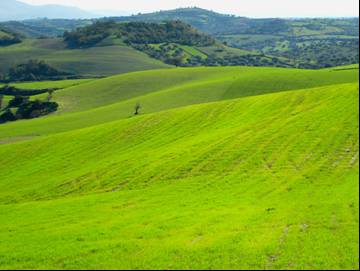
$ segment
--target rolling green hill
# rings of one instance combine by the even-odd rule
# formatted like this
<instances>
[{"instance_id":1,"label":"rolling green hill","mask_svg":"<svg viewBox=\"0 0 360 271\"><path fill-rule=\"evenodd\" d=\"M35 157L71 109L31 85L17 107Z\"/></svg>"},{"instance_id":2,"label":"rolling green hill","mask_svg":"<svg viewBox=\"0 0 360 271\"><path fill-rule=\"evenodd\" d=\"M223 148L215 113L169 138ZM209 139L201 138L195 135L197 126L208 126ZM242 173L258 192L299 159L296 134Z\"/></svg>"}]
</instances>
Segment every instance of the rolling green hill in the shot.
<instances>
[{"instance_id":1,"label":"rolling green hill","mask_svg":"<svg viewBox=\"0 0 360 271\"><path fill-rule=\"evenodd\" d=\"M23 63L31 59L43 60L47 63L61 70L82 76L106 76L134 71L165 68L169 66L138 51L127 46L121 45L108 45L85 49L67 49L61 38L53 38L51 39L25 39L22 43L6 47L0 48L0 63L1 61L0 72L5 74L12 65Z\"/></svg>"},{"instance_id":2,"label":"rolling green hill","mask_svg":"<svg viewBox=\"0 0 360 271\"><path fill-rule=\"evenodd\" d=\"M262 94L271 92L314 87L339 83L356 82L358 74L358 66L354 66L353 70L344 69L339 71L330 70L309 70L254 67L188 68L182 68L167 70L160 70L131 73L93 81L87 84L57 92L55 100L62 104L62 112L77 112L115 103L123 102L130 99L137 99L141 101L144 95L156 95L160 97L165 97L169 95L178 95L184 100L184 105L189 104L191 99L196 98L201 102L206 102ZM173 103L179 102L179 99L174 96L174 99L167 99ZM161 99L157 104L161 104Z\"/></svg>"},{"instance_id":3,"label":"rolling green hill","mask_svg":"<svg viewBox=\"0 0 360 271\"><path fill-rule=\"evenodd\" d=\"M289 90L294 90L334 84L358 82L358 66L353 69L334 70L330 69L312 71L310 70L267 68L241 67L195 68L182 68L131 73L97 80L87 83L57 91L54 95L54 101L60 104L59 111L54 115L30 121L19 121L0 126L0 139L8 141L61 132L100 124L132 116L134 105L138 102L142 105L141 114L150 113L193 104L212 102L222 100Z\"/></svg>"},{"instance_id":4,"label":"rolling green hill","mask_svg":"<svg viewBox=\"0 0 360 271\"><path fill-rule=\"evenodd\" d=\"M115 121L78 130L67 125L65 133L45 136L23 142L0 145L0 241L0 268L43 269L92 269L286 269L359 269L358 196L358 135L358 83L335 84L334 74L344 71L333 71L327 85L320 76L318 88L298 90L316 83L316 78L306 80L309 85L303 86L299 82L287 91L275 76L273 90L252 91L250 96L224 101L189 106ZM18 123L41 123L46 127L53 117ZM258 69L253 78L263 78L264 74ZM166 100L162 98L155 103L162 105ZM13 130L15 123L3 128ZM179 70L179 76L184 76L185 71ZM229 84L235 87L239 79ZM188 95L187 90L182 90L184 97ZM92 82L78 86L91 86ZM203 96L212 95L205 91ZM85 113L89 119L94 117Z\"/></svg>"},{"instance_id":5,"label":"rolling green hill","mask_svg":"<svg viewBox=\"0 0 360 271\"><path fill-rule=\"evenodd\" d=\"M30 95L33 90L58 89L60 89L67 88L72 86L76 86L81 84L90 82L95 80L97 79L74 79L70 80L50 81L35 82L15 83L9 85L18 88L16 89L20 89L23 91L29 91ZM0 112L2 110L1 109L6 107L8 103L13 97L7 95L3 95L3 101L2 108L0 108ZM1 90L1 88L5 86L5 85L0 83L0 95L2 95ZM38 97L33 97L36 98Z\"/></svg>"},{"instance_id":6,"label":"rolling green hill","mask_svg":"<svg viewBox=\"0 0 360 271\"><path fill-rule=\"evenodd\" d=\"M53 88L57 88L61 89L66 88L73 86L79 85L85 83L91 82L97 80L95 79L71 79L67 80L49 81L33 82L13 83L9 84L9 85L22 89L40 89ZM0 88L1 87L5 84L0 84Z\"/></svg>"}]
</instances>

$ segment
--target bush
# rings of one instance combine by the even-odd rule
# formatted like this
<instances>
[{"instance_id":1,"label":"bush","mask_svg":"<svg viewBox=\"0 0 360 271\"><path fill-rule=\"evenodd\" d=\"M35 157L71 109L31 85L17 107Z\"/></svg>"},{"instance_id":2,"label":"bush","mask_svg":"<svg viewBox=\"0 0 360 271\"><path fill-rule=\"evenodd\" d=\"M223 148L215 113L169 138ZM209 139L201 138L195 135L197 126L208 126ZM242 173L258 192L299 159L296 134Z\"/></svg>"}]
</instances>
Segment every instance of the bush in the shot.
<instances>
[{"instance_id":1,"label":"bush","mask_svg":"<svg viewBox=\"0 0 360 271\"><path fill-rule=\"evenodd\" d=\"M16 118L19 119L30 119L35 118L49 114L56 111L58 107L58 104L54 102L43 102L39 100L35 100L37 101L33 101L26 103L19 107L16 113Z\"/></svg>"},{"instance_id":2,"label":"bush","mask_svg":"<svg viewBox=\"0 0 360 271\"><path fill-rule=\"evenodd\" d=\"M53 79L70 75L69 73L61 72L47 64L43 61L34 60L30 60L24 64L20 64L14 67L10 68L8 76L8 81L36 81L49 79Z\"/></svg>"},{"instance_id":3,"label":"bush","mask_svg":"<svg viewBox=\"0 0 360 271\"><path fill-rule=\"evenodd\" d=\"M7 109L4 113L0 114L0 124L3 123L10 121L14 121L18 119L16 117L10 109Z\"/></svg>"},{"instance_id":4,"label":"bush","mask_svg":"<svg viewBox=\"0 0 360 271\"><path fill-rule=\"evenodd\" d=\"M10 108L15 107L19 107L29 102L29 97L20 96L16 96L11 100L9 101L8 106Z\"/></svg>"},{"instance_id":5,"label":"bush","mask_svg":"<svg viewBox=\"0 0 360 271\"><path fill-rule=\"evenodd\" d=\"M55 112L58 108L58 104L55 102L35 100L36 101L29 101L29 97L19 96L15 96L9 103L5 111L0 116L0 123L4 123L9 121L13 121L21 119L29 119L36 118Z\"/></svg>"}]
</instances>

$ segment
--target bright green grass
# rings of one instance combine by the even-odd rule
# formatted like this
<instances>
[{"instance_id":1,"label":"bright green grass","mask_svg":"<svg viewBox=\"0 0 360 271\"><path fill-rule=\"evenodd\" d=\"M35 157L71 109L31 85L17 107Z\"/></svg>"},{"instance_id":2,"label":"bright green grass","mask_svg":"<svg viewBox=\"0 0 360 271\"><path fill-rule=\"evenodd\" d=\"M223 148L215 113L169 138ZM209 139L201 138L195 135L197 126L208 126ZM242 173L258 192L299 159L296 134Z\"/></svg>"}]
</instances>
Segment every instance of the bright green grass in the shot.
<instances>
[{"instance_id":1,"label":"bright green grass","mask_svg":"<svg viewBox=\"0 0 360 271\"><path fill-rule=\"evenodd\" d=\"M62 112L77 112L115 103L156 92L174 92L180 95L178 99L174 99L174 103L180 98L182 100L192 96L198 96L200 101L205 102L262 94L271 92L311 87L341 83L356 82L358 79L358 70L347 70L334 72L332 69L324 70L304 70L294 69L243 67L221 67L217 68L183 68L151 71L132 73L116 76L96 81L77 87L71 88L58 92L55 98L62 106ZM183 104L190 104L186 102Z\"/></svg>"},{"instance_id":2,"label":"bright green grass","mask_svg":"<svg viewBox=\"0 0 360 271\"><path fill-rule=\"evenodd\" d=\"M66 71L85 76L105 76L135 71L144 70L165 68L169 66L157 60L150 58L145 54L126 46L115 45L107 46L95 47L87 49L73 49L75 50L66 49L64 43L59 39L42 39L34 40L28 39L22 43L2 48L0 48L0 64L1 62L0 72L6 73L10 66L21 63L30 59L38 59L43 60L57 68Z\"/></svg>"},{"instance_id":3,"label":"bright green grass","mask_svg":"<svg viewBox=\"0 0 360 271\"><path fill-rule=\"evenodd\" d=\"M2 106L0 109L1 109L5 108L8 104L8 103L13 97L11 96L3 95Z\"/></svg>"},{"instance_id":4,"label":"bright green grass","mask_svg":"<svg viewBox=\"0 0 360 271\"><path fill-rule=\"evenodd\" d=\"M103 79L58 91L53 99L60 104L59 112L54 115L30 121L21 121L0 125L0 139L12 141L12 137L36 136L72 130L130 117L133 113L133 107L139 101L142 106L141 113L145 114L188 105L262 94L287 90L294 90L338 83L358 82L358 70L343 70L335 72L331 70L317 70L319 71L272 68L235 67L219 68L187 68L152 71L133 73ZM71 114L65 112L76 112Z\"/></svg>"},{"instance_id":5,"label":"bright green grass","mask_svg":"<svg viewBox=\"0 0 360 271\"><path fill-rule=\"evenodd\" d=\"M358 84L345 84L318 88L269 94L188 107L135 117L85 129L44 137L26 142L0 145L0 211L0 269L16 268L37 269L53 268L180 269L343 269L358 269L358 164Z\"/></svg>"},{"instance_id":6,"label":"bright green grass","mask_svg":"<svg viewBox=\"0 0 360 271\"><path fill-rule=\"evenodd\" d=\"M31 89L29 90L36 89L59 88L61 89L66 88L73 86L79 85L84 83L88 83L93 81L97 79L72 79L70 80L49 81L35 82L14 83L12 83L8 85L14 86L21 89ZM0 87L4 86L3 85L0 84Z\"/></svg>"}]
</instances>

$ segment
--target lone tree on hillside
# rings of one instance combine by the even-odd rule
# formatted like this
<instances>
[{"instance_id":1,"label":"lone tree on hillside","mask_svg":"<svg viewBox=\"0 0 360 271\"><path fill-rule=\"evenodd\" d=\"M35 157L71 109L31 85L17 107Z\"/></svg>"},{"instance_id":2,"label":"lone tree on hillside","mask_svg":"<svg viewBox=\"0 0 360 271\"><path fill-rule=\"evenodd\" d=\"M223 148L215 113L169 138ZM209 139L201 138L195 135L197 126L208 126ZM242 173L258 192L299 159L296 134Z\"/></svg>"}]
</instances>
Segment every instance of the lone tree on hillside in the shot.
<instances>
[{"instance_id":1,"label":"lone tree on hillside","mask_svg":"<svg viewBox=\"0 0 360 271\"><path fill-rule=\"evenodd\" d=\"M55 92L55 89L50 89L46 92L48 92L48 95L46 99L47 102L50 102L53 97L53 93Z\"/></svg>"},{"instance_id":2,"label":"lone tree on hillside","mask_svg":"<svg viewBox=\"0 0 360 271\"><path fill-rule=\"evenodd\" d=\"M135 109L134 115L139 115L141 107L140 103L137 103L134 108L134 111Z\"/></svg>"}]
</instances>

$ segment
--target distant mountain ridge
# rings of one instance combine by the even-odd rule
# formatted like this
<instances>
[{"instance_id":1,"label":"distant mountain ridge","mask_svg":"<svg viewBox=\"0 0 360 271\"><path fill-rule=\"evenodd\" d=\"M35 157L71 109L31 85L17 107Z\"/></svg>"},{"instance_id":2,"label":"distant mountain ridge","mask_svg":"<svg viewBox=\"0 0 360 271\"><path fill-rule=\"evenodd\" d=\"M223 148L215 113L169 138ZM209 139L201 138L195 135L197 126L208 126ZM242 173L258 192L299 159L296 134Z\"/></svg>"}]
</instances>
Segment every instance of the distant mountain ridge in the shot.
<instances>
[{"instance_id":1,"label":"distant mountain ridge","mask_svg":"<svg viewBox=\"0 0 360 271\"><path fill-rule=\"evenodd\" d=\"M60 18L65 19L71 19L90 18L97 17L97 15L91 12L85 11L81 9L76 7L57 5L43 5L39 6L31 5L15 0L0 0L0 21L22 20L31 19L41 18L58 19Z\"/></svg>"}]
</instances>

